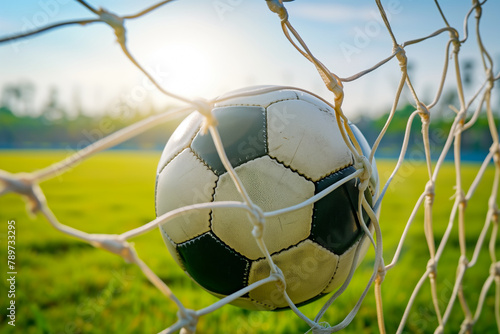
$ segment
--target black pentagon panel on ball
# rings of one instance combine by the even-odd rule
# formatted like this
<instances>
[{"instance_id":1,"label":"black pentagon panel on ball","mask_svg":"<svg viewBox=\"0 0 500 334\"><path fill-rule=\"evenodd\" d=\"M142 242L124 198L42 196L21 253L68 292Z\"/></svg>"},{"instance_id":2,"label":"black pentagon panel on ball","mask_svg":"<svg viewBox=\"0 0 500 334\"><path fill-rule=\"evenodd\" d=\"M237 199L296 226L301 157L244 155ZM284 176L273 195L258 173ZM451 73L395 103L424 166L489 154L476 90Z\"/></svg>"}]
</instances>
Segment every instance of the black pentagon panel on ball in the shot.
<instances>
[{"instance_id":1,"label":"black pentagon panel on ball","mask_svg":"<svg viewBox=\"0 0 500 334\"><path fill-rule=\"evenodd\" d=\"M178 245L177 250L181 261L185 269L193 279L210 292L226 295L228 295L245 287L247 283L248 279L249 260L236 252L224 244L211 233L208 232Z\"/></svg>"},{"instance_id":2,"label":"black pentagon panel on ball","mask_svg":"<svg viewBox=\"0 0 500 334\"><path fill-rule=\"evenodd\" d=\"M264 108L256 106L230 106L226 107L214 108L213 113L218 122L217 128L219 132L225 151L232 166L236 167L254 159L263 156L267 153L266 124L266 116ZM211 134L198 133L195 137L191 145L194 152L219 176L226 172L217 152Z\"/></svg>"},{"instance_id":3,"label":"black pentagon panel on ball","mask_svg":"<svg viewBox=\"0 0 500 334\"><path fill-rule=\"evenodd\" d=\"M320 200L315 203L314 208L310 239L314 241L332 252L339 255L344 253L348 249L360 238L363 232L360 225L357 214L359 190L356 185L358 181L354 179L347 182ZM317 194L331 185L355 172L355 168L351 166L334 173L317 182L315 193ZM363 211L363 217L367 226L369 222L367 214ZM371 203L371 194L368 200Z\"/></svg>"}]
</instances>

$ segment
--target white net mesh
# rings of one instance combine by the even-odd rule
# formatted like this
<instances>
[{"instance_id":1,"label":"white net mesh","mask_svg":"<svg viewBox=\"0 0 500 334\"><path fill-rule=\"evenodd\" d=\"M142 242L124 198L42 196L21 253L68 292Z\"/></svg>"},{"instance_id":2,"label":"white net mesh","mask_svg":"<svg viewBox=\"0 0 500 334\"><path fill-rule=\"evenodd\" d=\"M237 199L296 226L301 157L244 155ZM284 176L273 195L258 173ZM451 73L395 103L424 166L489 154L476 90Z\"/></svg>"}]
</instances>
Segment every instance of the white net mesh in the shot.
<instances>
[{"instance_id":1,"label":"white net mesh","mask_svg":"<svg viewBox=\"0 0 500 334\"><path fill-rule=\"evenodd\" d=\"M397 32L393 32L382 3L376 0L380 16L392 41L392 49L387 57L366 70L346 78L341 78L314 56L291 22L286 8L280 0L266 0L269 9L279 16L283 33L296 49L315 66L326 86L333 94L332 105L340 124L347 124L347 119L342 110L344 95L343 85L360 79L391 61L398 62L401 72L391 111L375 142L371 156L363 157L358 148L350 144L349 138L356 143L349 127L342 127L342 134L356 160L357 172L350 176L360 178L360 204L370 215L374 228L373 234L362 224L374 250L373 270L364 290L352 292L358 302L338 320L323 317L328 309L346 289L351 280L353 271L343 286L333 294L312 319L296 307L288 296L283 275L273 261L261 235L267 218L282 212L264 212L253 203L226 156L211 109L216 100L192 100L165 90L145 68L132 55L127 46L125 22L142 16L170 2L162 1L134 15L119 16L105 9L96 9L82 0L76 0L95 15L94 19L62 22L21 34L0 38L0 44L70 25L103 23L113 29L123 53L162 93L184 103L185 107L149 117L93 143L64 160L34 172L13 174L0 170L0 194L17 193L25 198L31 212L42 214L53 227L64 233L123 257L126 261L137 265L152 284L178 306L178 320L162 332L169 333L181 330L185 333L195 332L199 318L215 311L251 290L272 281L280 286L290 309L316 333L330 333L343 329L353 321L367 294L373 286L377 322L380 332L386 332L385 315L382 298L385 294L383 282L403 257L409 234L414 225L422 225L429 256L428 264L411 293L406 292L401 302L405 307L398 324L387 326L401 333L406 330L414 332L429 331L431 326L414 328L409 325L412 315L412 309L419 295L426 294L433 305L424 312L419 309L421 320L432 324L437 333L444 332L457 309L462 309L461 332L470 332L485 312L488 319L495 318L500 333L500 262L496 259L497 246L498 216L497 197L500 173L500 150L496 120L492 108L493 88L500 75L494 72L493 60L481 38L480 26L483 7L487 9L488 3L473 0L469 11L464 14L464 28L460 29L450 26L437 1L435 9L442 17L443 27L431 34L403 42L399 41ZM224 202L195 204L169 212L142 226L119 235L85 233L61 223L49 207L39 183L58 176L94 154L112 147L159 124L197 109L205 118L205 129L211 133L220 158L244 200L240 202ZM159 278L137 254L129 240L149 232L170 219L191 211L216 207L239 208L248 212L253 218L253 235L271 268L270 276L215 303L196 310L188 309L163 280ZM363 195L371 174L371 162L396 112L404 89L408 90L415 108L409 116L399 158L380 195L376 205L380 205L394 183L403 183L408 163L405 159L413 125L417 119L421 120L421 138L427 172L425 183L410 214L396 248L383 251L381 230L376 217ZM413 87L405 51L406 47L421 43L444 34L449 34L440 82L431 102L426 102ZM488 154L468 187L464 184L461 154L462 137L484 113L487 117L492 144ZM441 98L446 81L452 81L460 104L451 108L455 113L453 123L447 131L445 142L438 155L434 157L430 132L432 127L431 116ZM484 80L475 93L466 96L459 62L460 50L470 39L472 33L476 34L477 54L484 69ZM435 210L439 205L435 195L445 159L453 151L454 168L456 173L454 202L446 218L436 216ZM485 181L489 186L489 202L481 204L483 226L479 235L470 237L467 233L468 205L484 177L493 174L492 178ZM489 274L483 276L482 291L466 290L467 274L486 250L490 258ZM451 243L458 243L460 251L456 272L440 280L437 275ZM337 184L298 206L305 206L341 185ZM483 260L481 268L475 267L480 271L485 271ZM495 288L494 296L490 295L494 282ZM447 78L448 72L453 73L453 79ZM281 211L296 210L296 206ZM440 220L438 228L433 223Z\"/></svg>"}]
</instances>

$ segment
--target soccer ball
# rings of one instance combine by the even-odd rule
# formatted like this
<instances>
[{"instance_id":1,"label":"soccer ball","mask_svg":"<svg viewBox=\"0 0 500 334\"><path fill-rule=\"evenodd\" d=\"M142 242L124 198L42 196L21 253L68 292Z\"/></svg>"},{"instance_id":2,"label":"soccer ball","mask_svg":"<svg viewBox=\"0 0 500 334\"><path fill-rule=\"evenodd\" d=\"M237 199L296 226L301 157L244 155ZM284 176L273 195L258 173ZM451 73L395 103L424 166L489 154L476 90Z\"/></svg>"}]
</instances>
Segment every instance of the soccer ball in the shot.
<instances>
[{"instance_id":1,"label":"soccer ball","mask_svg":"<svg viewBox=\"0 0 500 334\"><path fill-rule=\"evenodd\" d=\"M277 210L301 203L336 182L356 171L353 155L343 139L332 108L322 99L300 90L264 86L247 88L227 94L216 102L212 111L218 123L218 130L228 158L253 202L266 212ZM369 247L368 238L363 238L362 223L372 227L367 214L363 212L364 222L358 220L358 179L352 179L315 203L298 210L265 219L263 239L275 263L284 274L287 294L296 305L305 304L333 291L343 284L351 269L357 246L362 247L358 264ZM252 234L253 225L246 210L234 208L214 208L193 211L168 221L159 227L171 255L187 274L203 288L214 295L222 298L270 275L270 267ZM204 118L199 112L193 112L180 124L167 143L158 166L156 184L156 216L187 205L219 201L243 201L217 153L211 135L201 133ZM287 303L274 281L258 287L234 301L235 305L249 309L272 310L287 308ZM371 206L374 201L379 187L376 167L373 166L372 178L364 194ZM366 157L370 154L370 148L360 131L353 124L349 125Z\"/></svg>"}]
</instances>

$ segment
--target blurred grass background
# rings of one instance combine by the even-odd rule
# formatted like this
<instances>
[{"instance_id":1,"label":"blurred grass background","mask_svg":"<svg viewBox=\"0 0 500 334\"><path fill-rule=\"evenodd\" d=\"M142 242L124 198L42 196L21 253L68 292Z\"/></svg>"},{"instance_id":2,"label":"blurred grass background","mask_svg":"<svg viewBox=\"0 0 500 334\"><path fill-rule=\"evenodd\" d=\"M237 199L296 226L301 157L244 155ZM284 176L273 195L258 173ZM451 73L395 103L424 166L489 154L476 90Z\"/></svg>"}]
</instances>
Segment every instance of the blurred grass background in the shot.
<instances>
[{"instance_id":1,"label":"blurred grass background","mask_svg":"<svg viewBox=\"0 0 500 334\"><path fill-rule=\"evenodd\" d=\"M40 215L31 220L26 213L25 204L18 195L0 196L0 259L3 277L7 271L7 220L16 220L16 327L9 326L3 311L0 326L0 333L156 333L176 322L176 306L151 285L137 267L126 263L121 258L57 232ZM121 233L142 225L155 218L154 203L155 172L160 152L144 151L112 151L99 154L77 166L70 171L42 184L50 207L62 223L90 233ZM389 271L382 287L386 326L389 334L395 332L414 286L425 270L429 255L423 232L423 210L420 210L405 244L402 256L395 268ZM390 263L409 215L427 180L426 170L423 161L410 161L405 163L383 202L381 220L386 264ZM290 311L272 312L251 312L230 305L199 319L198 333L305 333L309 327ZM214 303L217 299L204 291L183 274L171 258L157 230L132 240L143 260L161 277L188 308L199 309ZM473 249L484 223L494 170L490 166L478 189L466 208L468 258L472 256ZM330 308L323 319L333 325L341 321L353 307L366 285L373 268L373 250L370 251L357 271L349 288ZM12 172L37 170L63 158L68 154L63 151L38 151L0 151L0 168ZM455 171L452 164L446 164L438 179L433 219L437 243L447 226L454 193ZM452 291L459 254L458 229L455 223L451 240L438 266L439 305L443 312ZM411 333L433 333L438 323L431 302L429 284L426 282L412 310L404 332ZM466 272L463 286L470 308L475 310L481 288L489 272L491 259L483 246L477 265ZM378 333L372 288L358 314L344 333ZM494 316L494 288L492 288L475 329L477 333L497 332ZM446 333L458 333L464 314L456 303ZM478 172L479 164L464 164L462 174L465 190ZM389 160L377 161L382 183L386 180L396 162ZM322 299L300 309L312 319L327 299ZM2 279L0 305L4 311L8 304L6 279Z\"/></svg>"}]
</instances>

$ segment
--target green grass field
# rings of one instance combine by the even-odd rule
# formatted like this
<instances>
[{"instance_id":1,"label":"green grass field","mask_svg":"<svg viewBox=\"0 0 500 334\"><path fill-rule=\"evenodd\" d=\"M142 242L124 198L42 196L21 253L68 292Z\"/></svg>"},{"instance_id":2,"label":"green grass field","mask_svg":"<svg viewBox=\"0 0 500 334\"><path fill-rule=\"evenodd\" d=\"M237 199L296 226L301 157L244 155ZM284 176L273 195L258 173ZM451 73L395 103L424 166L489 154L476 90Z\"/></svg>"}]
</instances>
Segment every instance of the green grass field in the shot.
<instances>
[{"instance_id":1,"label":"green grass field","mask_svg":"<svg viewBox=\"0 0 500 334\"><path fill-rule=\"evenodd\" d=\"M176 322L176 306L151 285L137 267L126 263L120 258L57 232L40 215L32 219L26 214L25 204L18 195L9 194L0 198L0 259L2 271L0 333L156 333ZM122 233L154 219L154 187L156 166L160 152L129 152L113 151L100 154L68 172L42 184L50 206L62 223L90 233ZM383 288L385 318L388 333L395 332L412 290L425 269L429 256L423 232L421 209L412 227L400 261L387 275ZM404 165L400 176L389 190L382 207L381 222L384 241L384 259L389 264L414 203L425 186L426 172L422 162L411 162ZM199 320L198 333L305 333L309 327L290 311L274 312L251 312L232 306L227 306ZM159 232L156 230L133 240L139 254L189 308L198 309L209 305L217 300L188 279L170 257ZM490 166L467 209L467 242L469 259L484 222L494 169ZM323 320L335 325L350 311L366 284L373 266L373 251L371 250L357 271L349 288L329 310ZM65 157L65 152L21 151L0 151L0 168L12 172L35 170ZM434 216L436 240L440 240L447 223L452 200L455 174L452 164L442 170L437 186ZM7 224L9 220L16 220L16 327L9 326L5 314L8 306L7 289ZM458 260L457 226L438 268L439 305L443 311L451 292ZM406 333L433 333L437 323L431 302L429 285L425 284L411 313L406 328ZM464 289L470 307L474 312L481 287L488 275L491 261L484 246L478 262L465 276ZM358 314L345 333L377 333L376 314L373 294L371 289ZM474 331L478 333L489 333L498 331L494 320L494 289L490 289L485 307ZM447 333L457 333L464 315L458 304L454 307ZM467 189L480 166L474 164L466 164L463 170L464 185ZM326 298L301 308L312 319L326 300ZM381 178L385 181L394 161L378 161Z\"/></svg>"}]
</instances>

